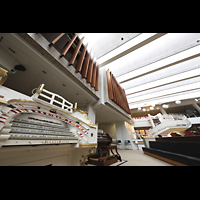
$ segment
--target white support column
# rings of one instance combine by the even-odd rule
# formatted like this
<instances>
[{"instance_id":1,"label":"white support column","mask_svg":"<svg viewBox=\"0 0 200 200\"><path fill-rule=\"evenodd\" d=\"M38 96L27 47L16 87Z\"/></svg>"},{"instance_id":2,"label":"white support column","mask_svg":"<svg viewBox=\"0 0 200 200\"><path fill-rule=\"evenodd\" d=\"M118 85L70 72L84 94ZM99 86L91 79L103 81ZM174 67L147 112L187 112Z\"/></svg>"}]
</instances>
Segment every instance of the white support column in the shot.
<instances>
[{"instance_id":1,"label":"white support column","mask_svg":"<svg viewBox=\"0 0 200 200\"><path fill-rule=\"evenodd\" d=\"M163 115L167 115L167 113L164 108L160 105L159 104L159 108L161 112Z\"/></svg>"},{"instance_id":2,"label":"white support column","mask_svg":"<svg viewBox=\"0 0 200 200\"><path fill-rule=\"evenodd\" d=\"M195 102L192 104L195 109L200 113L200 108L196 102Z\"/></svg>"},{"instance_id":3,"label":"white support column","mask_svg":"<svg viewBox=\"0 0 200 200\"><path fill-rule=\"evenodd\" d=\"M122 121L123 122L118 122L114 123L116 124L116 138L117 140L121 140L121 144L116 146L120 149L137 149L136 145L134 145L130 136L130 135L127 130L124 122ZM125 144L125 140L129 140L130 142L130 144Z\"/></svg>"},{"instance_id":4,"label":"white support column","mask_svg":"<svg viewBox=\"0 0 200 200\"><path fill-rule=\"evenodd\" d=\"M92 102L91 104L90 102L87 106L88 118L92 120L95 125L96 115L95 110L94 110Z\"/></svg>"}]
</instances>

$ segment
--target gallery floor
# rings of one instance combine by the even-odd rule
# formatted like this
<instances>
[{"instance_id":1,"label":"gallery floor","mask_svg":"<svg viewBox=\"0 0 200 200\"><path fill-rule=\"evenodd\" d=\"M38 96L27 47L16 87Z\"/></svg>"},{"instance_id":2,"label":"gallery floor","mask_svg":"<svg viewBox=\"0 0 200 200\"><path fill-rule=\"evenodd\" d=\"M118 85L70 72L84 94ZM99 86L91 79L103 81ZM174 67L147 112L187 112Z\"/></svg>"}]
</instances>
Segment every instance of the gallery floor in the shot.
<instances>
[{"instance_id":1,"label":"gallery floor","mask_svg":"<svg viewBox=\"0 0 200 200\"><path fill-rule=\"evenodd\" d=\"M142 150L122 150L118 149L118 151L122 159L122 162L118 161L118 162L111 165L109 166L173 166L170 164L165 162L147 155L144 154ZM85 166L95 166L90 164L88 165Z\"/></svg>"},{"instance_id":2,"label":"gallery floor","mask_svg":"<svg viewBox=\"0 0 200 200\"><path fill-rule=\"evenodd\" d=\"M165 162L147 155L144 154L142 150L122 150L118 149L119 154L121 155L122 161L123 162L118 162L113 164L112 166L118 166L116 165L123 166L173 166L170 164Z\"/></svg>"}]
</instances>

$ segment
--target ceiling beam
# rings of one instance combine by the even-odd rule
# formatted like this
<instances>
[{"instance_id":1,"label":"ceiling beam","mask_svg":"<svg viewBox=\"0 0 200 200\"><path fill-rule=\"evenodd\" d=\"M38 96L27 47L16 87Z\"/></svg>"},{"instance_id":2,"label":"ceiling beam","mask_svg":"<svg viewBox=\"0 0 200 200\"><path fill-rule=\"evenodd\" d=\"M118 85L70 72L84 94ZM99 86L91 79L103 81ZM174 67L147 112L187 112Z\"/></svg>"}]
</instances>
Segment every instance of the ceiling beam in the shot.
<instances>
[{"instance_id":1,"label":"ceiling beam","mask_svg":"<svg viewBox=\"0 0 200 200\"><path fill-rule=\"evenodd\" d=\"M195 98L199 98L200 90L200 89L193 89L195 90L191 90L182 92L169 95L164 96L151 99L147 99L143 101L140 101L132 103L129 104L130 109L132 109L140 107L145 107L149 106L153 104L158 105L156 104L160 104L172 102L178 100L183 100Z\"/></svg>"},{"instance_id":2,"label":"ceiling beam","mask_svg":"<svg viewBox=\"0 0 200 200\"><path fill-rule=\"evenodd\" d=\"M168 33L158 33L149 38L130 48L115 56L100 64L100 67L102 67L122 57L129 53L130 53L143 46L159 38Z\"/></svg>"},{"instance_id":3,"label":"ceiling beam","mask_svg":"<svg viewBox=\"0 0 200 200\"><path fill-rule=\"evenodd\" d=\"M135 87L130 87L132 88L125 89L126 93L127 96L151 89L166 85L174 83L185 80L190 79L194 77L196 77L200 75L200 66L198 65L196 66L194 66L194 68L187 71L181 72L182 73L177 73L173 75L167 76L163 78L159 79L150 80L150 81Z\"/></svg>"}]
</instances>

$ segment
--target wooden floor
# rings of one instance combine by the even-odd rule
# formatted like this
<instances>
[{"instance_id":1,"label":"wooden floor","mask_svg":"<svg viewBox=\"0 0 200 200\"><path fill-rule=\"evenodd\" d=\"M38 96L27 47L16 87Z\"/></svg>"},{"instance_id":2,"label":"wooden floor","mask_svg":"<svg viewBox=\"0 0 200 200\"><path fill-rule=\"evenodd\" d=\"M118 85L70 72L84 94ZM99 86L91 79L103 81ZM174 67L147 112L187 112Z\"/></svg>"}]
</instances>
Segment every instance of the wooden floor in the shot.
<instances>
[{"instance_id":1,"label":"wooden floor","mask_svg":"<svg viewBox=\"0 0 200 200\"><path fill-rule=\"evenodd\" d=\"M170 164L165 162L147 155L142 152L144 151L140 150L122 150L118 149L118 151L122 159L122 162L118 161L119 162L115 163L112 165L110 166L118 166L116 165L123 166L173 166Z\"/></svg>"}]
</instances>

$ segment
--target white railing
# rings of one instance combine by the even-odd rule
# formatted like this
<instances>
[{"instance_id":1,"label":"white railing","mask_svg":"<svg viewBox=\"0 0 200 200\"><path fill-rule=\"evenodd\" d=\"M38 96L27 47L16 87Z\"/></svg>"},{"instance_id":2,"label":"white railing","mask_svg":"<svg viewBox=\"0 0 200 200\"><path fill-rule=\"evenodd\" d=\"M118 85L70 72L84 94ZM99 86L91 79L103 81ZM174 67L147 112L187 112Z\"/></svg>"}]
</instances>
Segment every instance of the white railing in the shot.
<instances>
[{"instance_id":1,"label":"white railing","mask_svg":"<svg viewBox=\"0 0 200 200\"><path fill-rule=\"evenodd\" d=\"M37 91L32 97L33 100L47 105L57 109L67 111L69 113L73 113L73 104L66 100L62 97L45 89L44 88L44 84L41 84Z\"/></svg>"},{"instance_id":2,"label":"white railing","mask_svg":"<svg viewBox=\"0 0 200 200\"><path fill-rule=\"evenodd\" d=\"M161 134L162 136L162 133L166 135L167 131L170 132L173 130L176 131L181 131L181 132L191 127L191 123L187 118L185 115L179 114L170 114L168 115L159 115L159 119L160 123L158 124L154 124L155 126L151 129L149 131L149 135L151 136L155 136Z\"/></svg>"}]
</instances>

